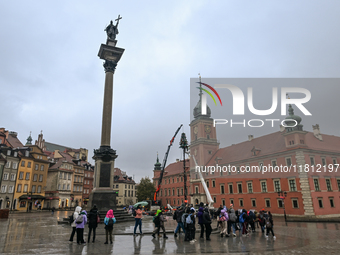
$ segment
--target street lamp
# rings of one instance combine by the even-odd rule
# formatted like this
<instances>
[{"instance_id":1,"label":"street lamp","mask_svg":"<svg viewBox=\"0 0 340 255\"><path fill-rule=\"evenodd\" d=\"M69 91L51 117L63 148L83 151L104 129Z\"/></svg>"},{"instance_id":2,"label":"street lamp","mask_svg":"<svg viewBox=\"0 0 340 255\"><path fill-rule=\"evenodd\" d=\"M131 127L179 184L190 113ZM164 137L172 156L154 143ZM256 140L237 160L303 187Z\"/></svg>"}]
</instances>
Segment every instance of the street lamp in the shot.
<instances>
[{"instance_id":1,"label":"street lamp","mask_svg":"<svg viewBox=\"0 0 340 255\"><path fill-rule=\"evenodd\" d=\"M187 149L188 151L188 144L187 139L185 133L182 133L180 143L180 148L184 149L183 150L183 161L184 177L184 200L187 201L187 188L186 184L187 178L186 172L185 159L185 154Z\"/></svg>"},{"instance_id":2,"label":"street lamp","mask_svg":"<svg viewBox=\"0 0 340 255\"><path fill-rule=\"evenodd\" d=\"M282 201L283 205L284 213L285 223L287 220L285 209L285 205L284 201L287 196L287 192L285 191L279 191L277 192L279 197Z\"/></svg>"}]
</instances>

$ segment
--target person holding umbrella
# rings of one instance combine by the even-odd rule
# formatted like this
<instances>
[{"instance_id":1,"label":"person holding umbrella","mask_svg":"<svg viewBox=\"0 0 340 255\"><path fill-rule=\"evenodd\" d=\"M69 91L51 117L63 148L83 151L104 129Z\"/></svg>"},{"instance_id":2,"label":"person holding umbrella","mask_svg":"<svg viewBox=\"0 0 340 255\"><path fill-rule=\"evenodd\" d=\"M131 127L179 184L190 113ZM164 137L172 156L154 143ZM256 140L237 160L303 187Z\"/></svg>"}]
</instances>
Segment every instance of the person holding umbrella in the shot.
<instances>
[{"instance_id":1,"label":"person holding umbrella","mask_svg":"<svg viewBox=\"0 0 340 255\"><path fill-rule=\"evenodd\" d=\"M142 234L142 212L140 203L137 207L137 210L135 212L136 216L135 214L135 223L134 232L134 236L136 236L136 230L139 225L139 229L141 236Z\"/></svg>"}]
</instances>

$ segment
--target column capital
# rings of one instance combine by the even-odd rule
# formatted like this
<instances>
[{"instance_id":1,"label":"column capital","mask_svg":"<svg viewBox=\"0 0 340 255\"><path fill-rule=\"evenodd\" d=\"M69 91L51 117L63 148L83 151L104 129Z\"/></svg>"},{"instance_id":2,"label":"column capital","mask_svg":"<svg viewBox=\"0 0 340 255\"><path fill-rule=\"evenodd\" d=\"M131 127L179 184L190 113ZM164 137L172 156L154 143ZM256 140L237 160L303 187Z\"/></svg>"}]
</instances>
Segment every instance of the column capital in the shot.
<instances>
[{"instance_id":1,"label":"column capital","mask_svg":"<svg viewBox=\"0 0 340 255\"><path fill-rule=\"evenodd\" d=\"M94 150L94 154L93 159L98 160L96 159L100 159L103 160L105 162L113 161L119 156L117 155L116 154L116 150L114 150L109 146L100 146L100 148Z\"/></svg>"},{"instance_id":2,"label":"column capital","mask_svg":"<svg viewBox=\"0 0 340 255\"><path fill-rule=\"evenodd\" d=\"M105 71L106 72L110 72L114 73L115 69L117 65L117 62L112 61L108 60L105 60L104 64L103 64Z\"/></svg>"}]
</instances>

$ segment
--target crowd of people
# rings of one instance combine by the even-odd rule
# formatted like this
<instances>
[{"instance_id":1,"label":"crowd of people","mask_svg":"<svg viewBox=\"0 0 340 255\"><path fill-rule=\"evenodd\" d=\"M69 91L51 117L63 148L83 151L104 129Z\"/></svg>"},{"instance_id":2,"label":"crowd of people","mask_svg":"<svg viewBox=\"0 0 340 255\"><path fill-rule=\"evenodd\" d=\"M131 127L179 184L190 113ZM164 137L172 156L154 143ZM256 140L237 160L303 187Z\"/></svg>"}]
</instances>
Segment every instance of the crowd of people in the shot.
<instances>
[{"instance_id":1,"label":"crowd of people","mask_svg":"<svg viewBox=\"0 0 340 255\"><path fill-rule=\"evenodd\" d=\"M184 204L178 207L173 215L173 220L177 221L177 226L174 232L175 239L182 230L185 235L184 240L192 243L196 241L195 237L196 233L196 225L200 225L200 238L205 238L209 242L212 229L212 219L216 218L217 222L217 227L221 237L236 237L239 230L239 235L248 236L252 233L256 232L256 228L260 228L267 238L270 232L274 240L276 239L273 228L274 224L272 215L269 210L267 213L263 208L259 213L257 211L235 210L231 203L229 209L222 205L215 211L210 209L202 203L201 203L197 212L193 206ZM72 232L69 241L72 243L76 232L77 234L77 243L82 244L86 243L84 240L84 229L87 222L89 228L87 241L90 242L91 238L91 233L93 233L92 242L95 242L96 233L96 229L100 220L98 208L94 205L89 214L79 206L77 206L72 216L70 217L71 221ZM158 209L153 219L155 228L152 234L152 238L161 237L160 232L162 230L164 239L168 238L166 234L165 223L168 219L165 215L163 209ZM106 242L103 244L113 243L112 238L113 226L116 221L111 208L106 214L104 221L106 236ZM142 218L143 212L140 205L132 212L135 219L134 236L138 235L136 232L139 226L140 235L142 235Z\"/></svg>"}]
</instances>

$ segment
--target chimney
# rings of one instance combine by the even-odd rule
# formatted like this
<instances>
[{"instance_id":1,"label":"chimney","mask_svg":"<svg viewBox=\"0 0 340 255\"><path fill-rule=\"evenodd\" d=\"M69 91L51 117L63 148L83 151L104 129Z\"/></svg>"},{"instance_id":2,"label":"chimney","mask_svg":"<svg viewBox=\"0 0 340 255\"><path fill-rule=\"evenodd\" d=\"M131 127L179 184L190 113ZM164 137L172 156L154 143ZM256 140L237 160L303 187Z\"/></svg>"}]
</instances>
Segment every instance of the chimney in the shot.
<instances>
[{"instance_id":1,"label":"chimney","mask_svg":"<svg viewBox=\"0 0 340 255\"><path fill-rule=\"evenodd\" d=\"M252 141L253 139L253 135L248 135L248 141Z\"/></svg>"},{"instance_id":2,"label":"chimney","mask_svg":"<svg viewBox=\"0 0 340 255\"><path fill-rule=\"evenodd\" d=\"M317 125L312 125L313 129L314 136L321 141L323 140L322 137L321 133L320 132L319 124L315 124Z\"/></svg>"},{"instance_id":3,"label":"chimney","mask_svg":"<svg viewBox=\"0 0 340 255\"><path fill-rule=\"evenodd\" d=\"M280 125L280 132L281 132L285 131L285 127L282 125Z\"/></svg>"}]
</instances>

